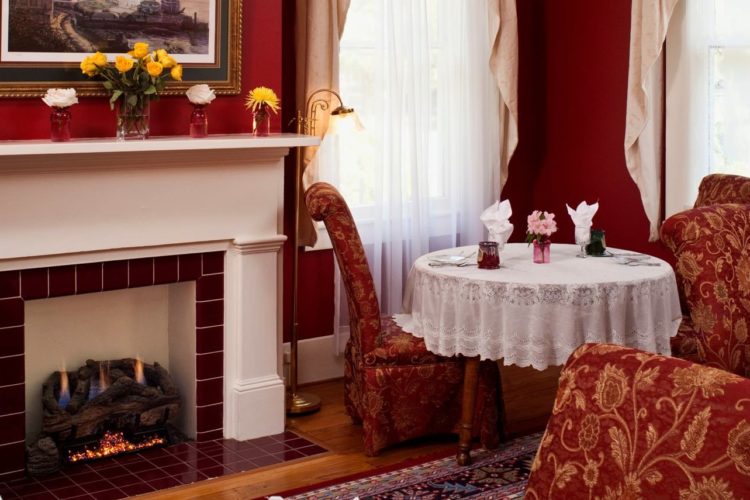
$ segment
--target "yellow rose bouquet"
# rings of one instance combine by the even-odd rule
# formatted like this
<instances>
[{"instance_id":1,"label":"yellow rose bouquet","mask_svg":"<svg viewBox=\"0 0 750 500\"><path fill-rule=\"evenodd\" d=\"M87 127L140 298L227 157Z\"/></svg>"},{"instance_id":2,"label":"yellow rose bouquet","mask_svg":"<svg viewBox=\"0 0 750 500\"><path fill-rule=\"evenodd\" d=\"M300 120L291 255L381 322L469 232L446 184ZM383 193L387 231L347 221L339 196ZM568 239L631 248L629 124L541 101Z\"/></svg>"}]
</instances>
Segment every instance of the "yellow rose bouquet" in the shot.
<instances>
[{"instance_id":1,"label":"yellow rose bouquet","mask_svg":"<svg viewBox=\"0 0 750 500\"><path fill-rule=\"evenodd\" d=\"M117 109L117 139L147 138L149 131L149 103L151 99L158 98L158 93L164 89L168 77L178 81L182 81L182 66L164 49L150 51L147 43L139 42L125 55L116 56L114 63L110 64L105 55L99 52L88 56L81 62L80 67L83 73L90 77L98 77L104 80L103 85L110 95L110 105L113 110L119 101Z\"/></svg>"}]
</instances>

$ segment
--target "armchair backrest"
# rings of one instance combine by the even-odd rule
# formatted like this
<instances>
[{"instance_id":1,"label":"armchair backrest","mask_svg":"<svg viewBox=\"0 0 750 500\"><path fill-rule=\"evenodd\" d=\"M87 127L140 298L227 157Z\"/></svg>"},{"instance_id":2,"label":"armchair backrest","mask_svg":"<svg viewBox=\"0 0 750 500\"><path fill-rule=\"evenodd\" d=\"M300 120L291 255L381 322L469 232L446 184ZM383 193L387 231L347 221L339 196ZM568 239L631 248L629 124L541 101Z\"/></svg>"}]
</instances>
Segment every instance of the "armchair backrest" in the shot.
<instances>
[{"instance_id":1,"label":"armchair backrest","mask_svg":"<svg viewBox=\"0 0 750 500\"><path fill-rule=\"evenodd\" d=\"M380 332L380 311L371 273L361 240L351 213L345 201L337 189L328 183L318 182L309 187L305 194L305 202L309 212L314 220L323 221L328 232L346 290L348 307L350 317L351 339L359 348L359 353L366 354L376 346L377 337Z\"/></svg>"},{"instance_id":2,"label":"armchair backrest","mask_svg":"<svg viewBox=\"0 0 750 500\"><path fill-rule=\"evenodd\" d=\"M734 203L745 204L750 203L750 178L738 175L724 174L712 174L704 177L701 181L697 198L694 205L694 208L716 204Z\"/></svg>"},{"instance_id":3,"label":"armchair backrest","mask_svg":"<svg viewBox=\"0 0 750 500\"><path fill-rule=\"evenodd\" d=\"M607 498L611 499L642 498L647 499L750 498L750 380L724 371L678 359L607 344L584 344L571 355L561 373L559 386L552 414L532 465L525 499Z\"/></svg>"},{"instance_id":4,"label":"armchair backrest","mask_svg":"<svg viewBox=\"0 0 750 500\"><path fill-rule=\"evenodd\" d=\"M702 363L743 375L750 375L750 343L748 339L750 324L750 205L728 204L718 204L688 210L674 215L666 220L661 226L661 240L675 254L677 279L682 288L694 331L697 336L698 353Z\"/></svg>"}]
</instances>

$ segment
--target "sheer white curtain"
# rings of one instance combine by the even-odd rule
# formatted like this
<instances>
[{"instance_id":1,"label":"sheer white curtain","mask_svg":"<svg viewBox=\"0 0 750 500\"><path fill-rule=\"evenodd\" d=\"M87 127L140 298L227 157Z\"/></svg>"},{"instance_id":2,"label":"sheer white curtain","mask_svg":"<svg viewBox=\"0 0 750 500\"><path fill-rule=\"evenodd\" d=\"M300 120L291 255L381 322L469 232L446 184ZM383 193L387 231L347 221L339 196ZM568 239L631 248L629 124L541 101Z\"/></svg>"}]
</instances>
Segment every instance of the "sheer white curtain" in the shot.
<instances>
[{"instance_id":1,"label":"sheer white curtain","mask_svg":"<svg viewBox=\"0 0 750 500\"><path fill-rule=\"evenodd\" d=\"M406 275L416 257L433 250L477 243L485 234L478 214L500 195L499 92L489 65L492 36L486 0L466 2L450 0L352 0L340 52L340 81L342 98L359 113L366 130L356 138L326 138L319 157L321 178L337 185L350 205L365 246L383 313L399 313ZM329 154L339 161L326 161ZM345 325L346 317L336 323Z\"/></svg>"},{"instance_id":2,"label":"sheer white curtain","mask_svg":"<svg viewBox=\"0 0 750 500\"><path fill-rule=\"evenodd\" d=\"M746 0L689 0L678 3L667 35L666 128L666 216L693 206L701 177L713 173L725 173L750 176L750 113L748 103L750 92L750 31L746 28L750 22L750 2Z\"/></svg>"}]
</instances>

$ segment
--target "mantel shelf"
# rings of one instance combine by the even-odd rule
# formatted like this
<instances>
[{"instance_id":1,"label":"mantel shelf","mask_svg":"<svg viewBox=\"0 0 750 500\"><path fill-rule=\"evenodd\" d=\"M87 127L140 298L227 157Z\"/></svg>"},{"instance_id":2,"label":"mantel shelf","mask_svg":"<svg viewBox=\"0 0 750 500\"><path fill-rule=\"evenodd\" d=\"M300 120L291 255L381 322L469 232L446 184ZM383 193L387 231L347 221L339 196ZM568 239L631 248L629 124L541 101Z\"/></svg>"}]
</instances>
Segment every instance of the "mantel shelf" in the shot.
<instances>
[{"instance_id":1,"label":"mantel shelf","mask_svg":"<svg viewBox=\"0 0 750 500\"><path fill-rule=\"evenodd\" d=\"M264 149L315 146L320 145L320 138L313 136L284 133L282 134L271 134L265 137L255 137L248 134L213 135L200 139L191 138L187 136L175 136L155 137L145 140L119 141L112 138L92 139L76 139L65 142L53 142L46 140L0 141L0 159L17 156L27 156L71 154L87 154L168 151L189 151L231 149Z\"/></svg>"}]
</instances>

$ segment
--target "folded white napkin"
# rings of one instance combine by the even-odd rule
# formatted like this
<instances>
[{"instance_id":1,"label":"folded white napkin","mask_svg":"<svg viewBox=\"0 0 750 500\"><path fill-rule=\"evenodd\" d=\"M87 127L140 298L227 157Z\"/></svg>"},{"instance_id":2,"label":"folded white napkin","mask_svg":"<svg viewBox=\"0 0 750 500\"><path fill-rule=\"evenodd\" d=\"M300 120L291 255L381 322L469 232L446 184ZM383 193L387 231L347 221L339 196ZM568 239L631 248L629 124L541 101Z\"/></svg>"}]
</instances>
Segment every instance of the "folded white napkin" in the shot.
<instances>
[{"instance_id":1,"label":"folded white napkin","mask_svg":"<svg viewBox=\"0 0 750 500\"><path fill-rule=\"evenodd\" d=\"M502 249L509 238L513 230L513 225L509 221L512 211L509 200L503 200L502 202L497 201L489 207L480 215L480 219L488 230L488 240L498 242L498 251Z\"/></svg>"},{"instance_id":2,"label":"folded white napkin","mask_svg":"<svg viewBox=\"0 0 750 500\"><path fill-rule=\"evenodd\" d=\"M592 220L599 207L598 202L591 205L588 205L585 201L581 201L575 210L566 204L567 210L576 227L589 228L592 226Z\"/></svg>"}]
</instances>

